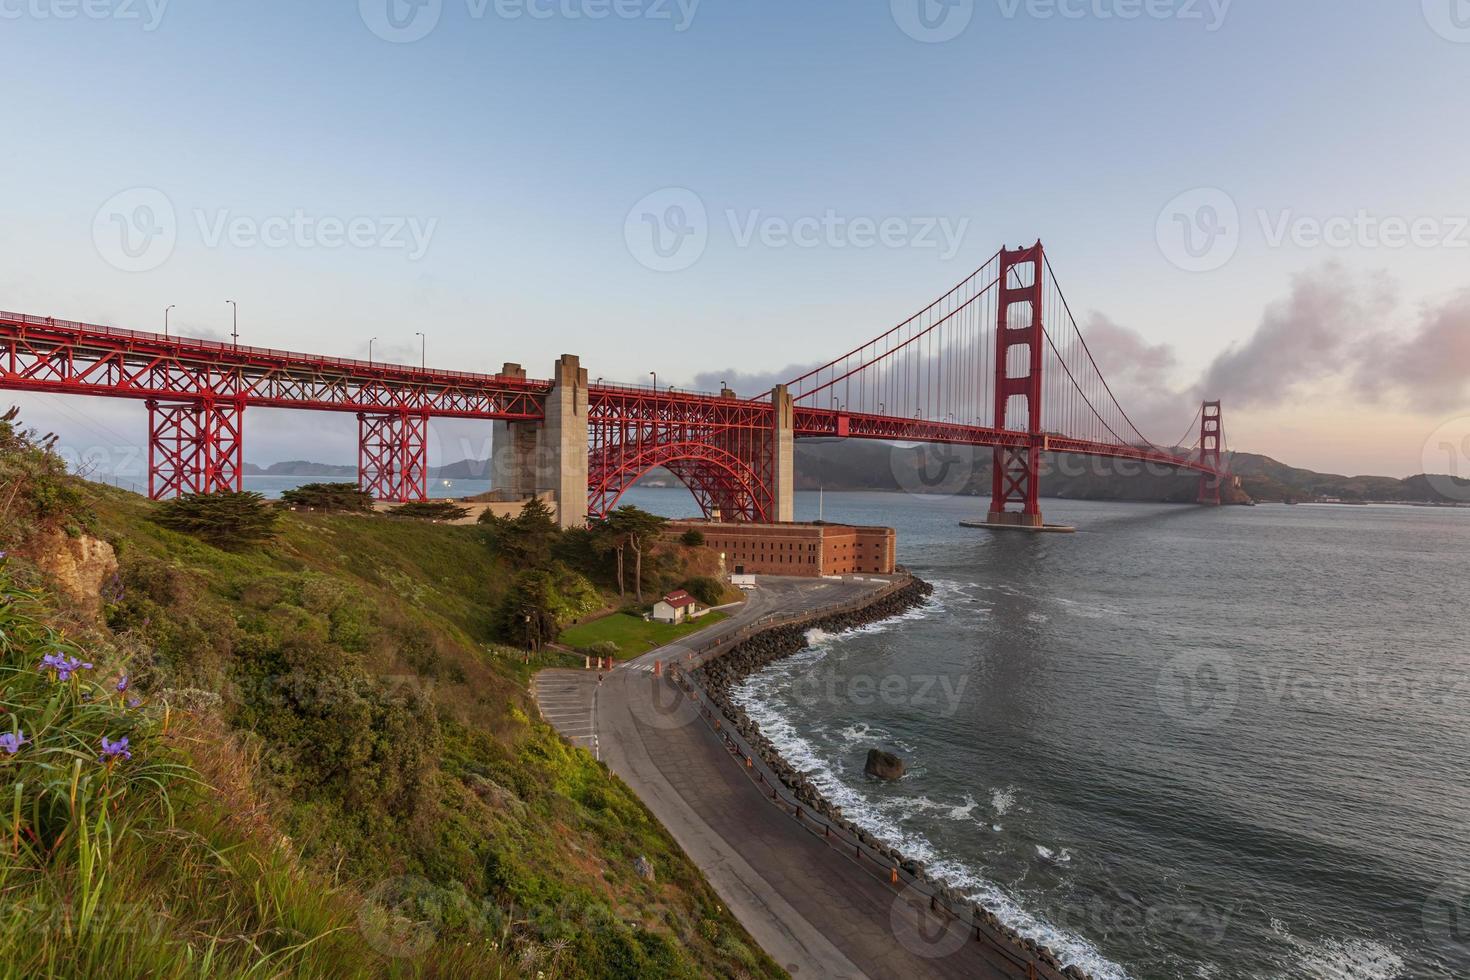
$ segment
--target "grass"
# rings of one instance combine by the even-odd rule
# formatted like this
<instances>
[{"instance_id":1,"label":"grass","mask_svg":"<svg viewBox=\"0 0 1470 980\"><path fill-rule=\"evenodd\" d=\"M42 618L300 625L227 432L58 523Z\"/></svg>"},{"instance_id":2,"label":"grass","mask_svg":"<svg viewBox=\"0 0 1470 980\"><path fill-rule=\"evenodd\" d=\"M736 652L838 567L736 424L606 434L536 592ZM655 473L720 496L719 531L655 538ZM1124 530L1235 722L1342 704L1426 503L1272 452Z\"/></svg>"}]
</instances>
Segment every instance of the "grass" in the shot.
<instances>
[{"instance_id":1,"label":"grass","mask_svg":"<svg viewBox=\"0 0 1470 980\"><path fill-rule=\"evenodd\" d=\"M620 612L564 630L559 641L564 645L579 649L589 649L596 643L608 642L616 644L619 658L631 659L709 627L725 619L726 613L713 611L701 618L674 625L646 621L638 613Z\"/></svg>"}]
</instances>

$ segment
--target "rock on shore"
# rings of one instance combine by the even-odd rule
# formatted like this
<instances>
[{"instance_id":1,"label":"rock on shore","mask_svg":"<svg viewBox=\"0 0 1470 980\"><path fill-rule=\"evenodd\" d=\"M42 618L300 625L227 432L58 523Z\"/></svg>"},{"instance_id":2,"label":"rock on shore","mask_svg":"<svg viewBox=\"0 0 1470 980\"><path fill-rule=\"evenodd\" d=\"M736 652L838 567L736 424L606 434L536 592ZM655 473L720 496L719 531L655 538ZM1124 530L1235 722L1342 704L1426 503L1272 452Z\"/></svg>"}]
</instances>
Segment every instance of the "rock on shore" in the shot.
<instances>
[{"instance_id":1,"label":"rock on shore","mask_svg":"<svg viewBox=\"0 0 1470 980\"><path fill-rule=\"evenodd\" d=\"M864 770L867 775L883 780L892 781L899 779L906 773L906 766L904 760L898 756L880 749L874 748L869 750Z\"/></svg>"}]
</instances>

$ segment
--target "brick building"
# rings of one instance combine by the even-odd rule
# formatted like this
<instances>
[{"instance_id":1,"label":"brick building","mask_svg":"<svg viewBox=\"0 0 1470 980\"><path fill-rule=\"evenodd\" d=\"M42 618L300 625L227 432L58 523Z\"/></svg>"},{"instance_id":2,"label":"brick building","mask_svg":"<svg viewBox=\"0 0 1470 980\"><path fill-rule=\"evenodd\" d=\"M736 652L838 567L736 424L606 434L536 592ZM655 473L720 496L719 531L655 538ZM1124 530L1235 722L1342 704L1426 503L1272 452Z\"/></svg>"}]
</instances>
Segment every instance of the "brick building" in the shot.
<instances>
[{"instance_id":1,"label":"brick building","mask_svg":"<svg viewBox=\"0 0 1470 980\"><path fill-rule=\"evenodd\" d=\"M732 574L760 574L816 577L824 575L859 574L891 574L895 571L896 535L892 528L855 526L829 523L752 524L697 520L671 521L667 528L672 535L680 535L690 530L697 530L704 535L706 546L725 555L725 568Z\"/></svg>"}]
</instances>

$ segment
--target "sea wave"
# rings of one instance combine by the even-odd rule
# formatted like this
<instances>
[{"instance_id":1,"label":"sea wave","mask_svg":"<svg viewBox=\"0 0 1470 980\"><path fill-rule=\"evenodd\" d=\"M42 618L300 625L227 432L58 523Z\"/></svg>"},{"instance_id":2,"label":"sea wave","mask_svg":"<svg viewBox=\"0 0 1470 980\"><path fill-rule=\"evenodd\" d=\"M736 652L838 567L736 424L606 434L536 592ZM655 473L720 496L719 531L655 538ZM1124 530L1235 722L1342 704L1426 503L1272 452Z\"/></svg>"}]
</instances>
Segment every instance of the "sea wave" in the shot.
<instances>
[{"instance_id":1,"label":"sea wave","mask_svg":"<svg viewBox=\"0 0 1470 980\"><path fill-rule=\"evenodd\" d=\"M923 833L904 826L907 818L930 809L945 808L951 815L963 809L967 820L973 801L968 796L960 805L935 803L926 797L872 797L841 780L836 765L798 732L794 723L764 691L771 672L761 671L733 689L731 699L747 713L786 761L800 772L856 825L901 852L925 864L931 875L964 894L967 901L986 907L1016 933L1053 949L1064 966L1076 964L1097 980L1129 980L1129 974L1084 937L1063 930L1025 908L998 885L967 864L940 851ZM1014 802L1014 791L1010 791L1008 809Z\"/></svg>"},{"instance_id":2,"label":"sea wave","mask_svg":"<svg viewBox=\"0 0 1470 980\"><path fill-rule=\"evenodd\" d=\"M1403 976L1405 965L1401 956L1382 942L1356 938L1325 938L1312 942L1295 937L1280 920L1272 918L1271 927L1297 954L1297 963L1292 975L1301 975L1317 980L1395 980Z\"/></svg>"}]
</instances>

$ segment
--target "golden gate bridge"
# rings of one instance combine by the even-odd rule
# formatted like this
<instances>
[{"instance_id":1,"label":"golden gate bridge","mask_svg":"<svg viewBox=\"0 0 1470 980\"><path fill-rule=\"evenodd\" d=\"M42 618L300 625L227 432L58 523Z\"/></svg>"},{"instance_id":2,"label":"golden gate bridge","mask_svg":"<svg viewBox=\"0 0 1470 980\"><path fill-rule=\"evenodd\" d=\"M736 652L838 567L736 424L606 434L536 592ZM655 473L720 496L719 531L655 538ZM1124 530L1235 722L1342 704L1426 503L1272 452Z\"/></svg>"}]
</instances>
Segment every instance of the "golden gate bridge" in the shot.
<instances>
[{"instance_id":1,"label":"golden gate bridge","mask_svg":"<svg viewBox=\"0 0 1470 980\"><path fill-rule=\"evenodd\" d=\"M669 470L690 489L706 516L749 522L793 521L793 440L815 436L988 447L994 452L989 524L1040 528L1041 454L1059 453L1151 463L1199 475L1199 503L1219 504L1226 457L1220 402L1202 404L1193 445L1157 444L1145 436L1115 397L1038 242L1030 247L1000 250L971 275L908 319L839 357L757 398L589 382L578 357L563 355L551 380L531 380L516 363L493 375L345 359L0 312L0 389L139 399L148 403L149 495L154 498L242 489L245 409L259 407L356 413L359 423L359 484L378 500L427 500L429 419L476 419L496 422L495 453L505 461L507 491L555 494L563 527L608 515L626 491L655 466Z\"/></svg>"}]
</instances>

